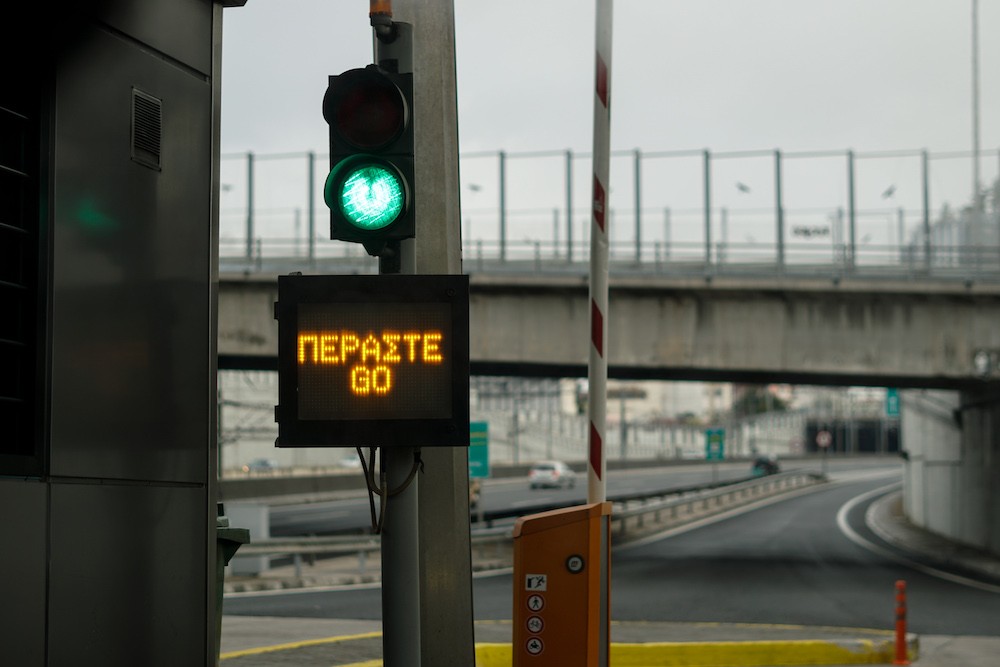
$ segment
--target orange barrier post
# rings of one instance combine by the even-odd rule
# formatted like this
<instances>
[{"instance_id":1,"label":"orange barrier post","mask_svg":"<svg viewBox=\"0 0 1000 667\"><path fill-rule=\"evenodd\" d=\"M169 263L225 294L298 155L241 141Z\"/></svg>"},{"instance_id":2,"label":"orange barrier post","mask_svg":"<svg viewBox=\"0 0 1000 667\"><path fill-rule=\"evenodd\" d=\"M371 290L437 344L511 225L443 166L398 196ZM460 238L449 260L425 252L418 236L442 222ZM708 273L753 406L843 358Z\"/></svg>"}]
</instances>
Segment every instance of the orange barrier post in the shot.
<instances>
[{"instance_id":1,"label":"orange barrier post","mask_svg":"<svg viewBox=\"0 0 1000 667\"><path fill-rule=\"evenodd\" d=\"M611 502L602 502L560 509L519 518L514 527L513 646L512 667L608 667L610 639L609 596Z\"/></svg>"},{"instance_id":2,"label":"orange barrier post","mask_svg":"<svg viewBox=\"0 0 1000 667\"><path fill-rule=\"evenodd\" d=\"M896 614L895 637L895 658L892 665L911 665L908 659L906 635L906 582L903 580L898 580L895 585L896 593Z\"/></svg>"}]
</instances>

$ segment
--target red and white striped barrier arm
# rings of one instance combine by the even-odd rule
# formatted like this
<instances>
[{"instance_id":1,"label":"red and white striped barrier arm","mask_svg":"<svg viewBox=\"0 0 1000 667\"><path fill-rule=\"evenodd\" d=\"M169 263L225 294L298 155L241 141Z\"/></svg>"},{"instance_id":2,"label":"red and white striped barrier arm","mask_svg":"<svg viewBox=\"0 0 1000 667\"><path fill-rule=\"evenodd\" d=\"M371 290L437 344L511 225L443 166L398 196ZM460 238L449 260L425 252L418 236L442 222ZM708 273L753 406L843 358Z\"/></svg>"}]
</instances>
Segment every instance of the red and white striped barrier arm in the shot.
<instances>
[{"instance_id":1,"label":"red and white striped barrier arm","mask_svg":"<svg viewBox=\"0 0 1000 667\"><path fill-rule=\"evenodd\" d=\"M593 184L590 264L591 338L589 361L589 438L588 503L594 503L606 501L606 454L605 447L607 392L608 272L609 241L608 226L610 219L608 204L610 145L611 47L612 41L612 0L596 0L596 53L593 140Z\"/></svg>"}]
</instances>

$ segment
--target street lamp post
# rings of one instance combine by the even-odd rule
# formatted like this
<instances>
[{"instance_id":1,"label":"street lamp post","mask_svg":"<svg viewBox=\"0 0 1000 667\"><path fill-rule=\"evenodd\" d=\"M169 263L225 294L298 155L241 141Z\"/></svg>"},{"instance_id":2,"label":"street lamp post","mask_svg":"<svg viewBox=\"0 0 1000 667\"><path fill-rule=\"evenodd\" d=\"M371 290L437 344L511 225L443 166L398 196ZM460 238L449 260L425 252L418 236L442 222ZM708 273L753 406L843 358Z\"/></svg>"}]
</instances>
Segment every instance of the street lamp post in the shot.
<instances>
[{"instance_id":1,"label":"street lamp post","mask_svg":"<svg viewBox=\"0 0 1000 667\"><path fill-rule=\"evenodd\" d=\"M978 16L978 0L972 0L972 92L973 136L973 204L978 223L982 210L980 169L980 156L979 71Z\"/></svg>"}]
</instances>

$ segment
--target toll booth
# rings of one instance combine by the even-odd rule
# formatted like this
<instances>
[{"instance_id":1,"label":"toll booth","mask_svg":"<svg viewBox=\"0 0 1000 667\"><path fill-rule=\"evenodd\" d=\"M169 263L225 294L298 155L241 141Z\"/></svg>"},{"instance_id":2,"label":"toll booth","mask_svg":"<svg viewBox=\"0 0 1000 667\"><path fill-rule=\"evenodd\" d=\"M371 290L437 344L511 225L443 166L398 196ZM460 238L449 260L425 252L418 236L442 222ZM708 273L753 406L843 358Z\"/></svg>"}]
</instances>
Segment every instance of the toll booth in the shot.
<instances>
[{"instance_id":1,"label":"toll booth","mask_svg":"<svg viewBox=\"0 0 1000 667\"><path fill-rule=\"evenodd\" d=\"M513 667L531 667L573 665L584 667L606 667L609 663L610 623L609 600L611 502L602 502L556 510L520 518L514 526Z\"/></svg>"},{"instance_id":2,"label":"toll booth","mask_svg":"<svg viewBox=\"0 0 1000 667\"><path fill-rule=\"evenodd\" d=\"M215 665L217 601L217 320L219 209L219 121L223 9L241 0L115 0L98 2L20 5L18 19L0 22L0 61L8 63L0 93L0 535L0 571L5 572L0 615L0 663L7 665Z\"/></svg>"}]
</instances>

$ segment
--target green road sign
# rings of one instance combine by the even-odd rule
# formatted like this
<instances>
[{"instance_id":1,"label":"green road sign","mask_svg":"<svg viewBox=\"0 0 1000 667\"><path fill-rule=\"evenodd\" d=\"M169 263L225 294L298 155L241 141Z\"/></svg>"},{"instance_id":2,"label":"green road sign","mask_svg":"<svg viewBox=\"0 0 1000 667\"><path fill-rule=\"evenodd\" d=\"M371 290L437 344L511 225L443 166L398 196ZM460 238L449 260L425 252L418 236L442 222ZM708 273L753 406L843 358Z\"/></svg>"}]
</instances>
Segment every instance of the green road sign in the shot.
<instances>
[{"instance_id":1,"label":"green road sign","mask_svg":"<svg viewBox=\"0 0 1000 667\"><path fill-rule=\"evenodd\" d=\"M724 460L725 438L725 430L720 428L715 429L708 429L705 431L706 437L706 460Z\"/></svg>"},{"instance_id":2,"label":"green road sign","mask_svg":"<svg viewBox=\"0 0 1000 667\"><path fill-rule=\"evenodd\" d=\"M489 478L488 432L488 422L470 422L469 470L470 474L470 478Z\"/></svg>"},{"instance_id":3,"label":"green road sign","mask_svg":"<svg viewBox=\"0 0 1000 667\"><path fill-rule=\"evenodd\" d=\"M893 417L898 417L900 406L898 388L886 388L886 416Z\"/></svg>"}]
</instances>

